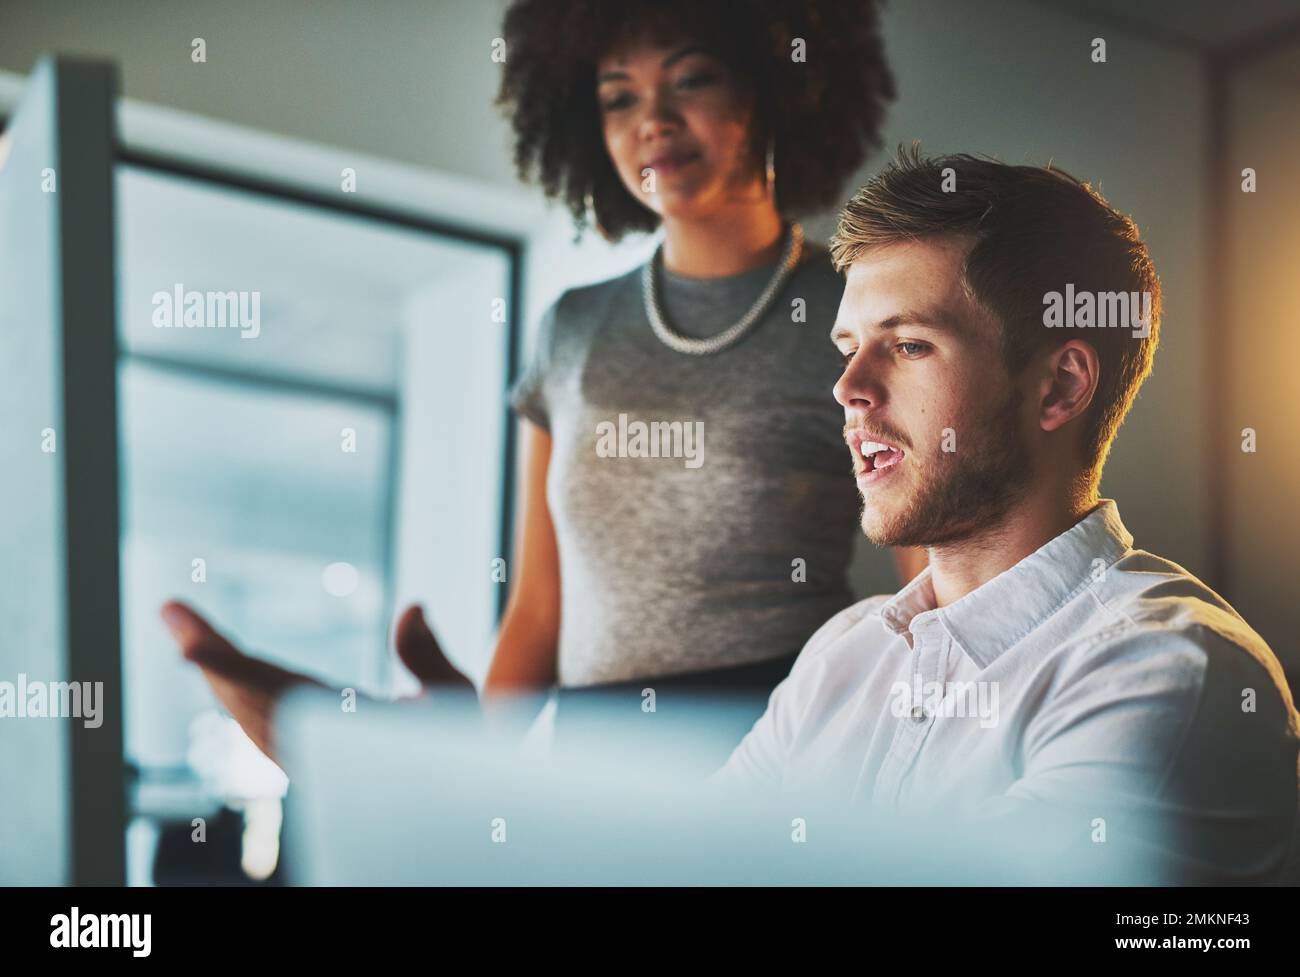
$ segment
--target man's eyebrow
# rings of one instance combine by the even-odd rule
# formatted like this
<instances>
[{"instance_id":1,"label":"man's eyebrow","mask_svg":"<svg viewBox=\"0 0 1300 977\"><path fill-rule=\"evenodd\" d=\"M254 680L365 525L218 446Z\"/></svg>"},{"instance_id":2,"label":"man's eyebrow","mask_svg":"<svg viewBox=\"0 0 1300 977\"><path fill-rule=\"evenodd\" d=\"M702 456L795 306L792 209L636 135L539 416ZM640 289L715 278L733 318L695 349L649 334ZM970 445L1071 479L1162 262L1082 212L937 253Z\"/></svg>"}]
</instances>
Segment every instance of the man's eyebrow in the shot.
<instances>
[{"instance_id":1,"label":"man's eyebrow","mask_svg":"<svg viewBox=\"0 0 1300 977\"><path fill-rule=\"evenodd\" d=\"M667 68L691 54L699 53L708 54L709 52L703 47L699 45L689 45L678 49L666 56L661 66ZM597 84L608 81L625 80L629 77L627 72L621 69L612 69L597 74Z\"/></svg>"},{"instance_id":2,"label":"man's eyebrow","mask_svg":"<svg viewBox=\"0 0 1300 977\"><path fill-rule=\"evenodd\" d=\"M912 310L904 310L877 322L875 328L885 330L897 328L901 326L914 326L950 332L958 332L958 325L954 317L943 309L932 309L924 311ZM837 324L833 327L830 338L833 343L843 339L852 338L853 333L848 327Z\"/></svg>"}]
</instances>

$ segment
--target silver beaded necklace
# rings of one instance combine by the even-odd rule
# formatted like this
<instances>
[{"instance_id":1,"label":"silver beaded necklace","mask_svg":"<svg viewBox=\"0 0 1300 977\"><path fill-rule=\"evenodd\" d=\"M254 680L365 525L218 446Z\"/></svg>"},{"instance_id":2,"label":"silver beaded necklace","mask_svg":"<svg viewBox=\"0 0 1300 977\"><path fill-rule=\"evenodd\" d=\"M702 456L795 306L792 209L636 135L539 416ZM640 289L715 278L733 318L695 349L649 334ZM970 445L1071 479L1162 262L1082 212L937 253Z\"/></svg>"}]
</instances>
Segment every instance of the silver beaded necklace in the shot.
<instances>
[{"instance_id":1,"label":"silver beaded necklace","mask_svg":"<svg viewBox=\"0 0 1300 977\"><path fill-rule=\"evenodd\" d=\"M658 266L661 260L663 244L661 243L644 269L642 279L645 310L654 334L668 347L680 353L691 355L708 355L716 353L734 344L751 331L766 312L799 262L802 255L804 239L801 225L796 222L791 224L787 241L775 274L759 297L743 317L725 330L713 336L702 338L688 337L677 332L667 322L660 303L660 288Z\"/></svg>"}]
</instances>

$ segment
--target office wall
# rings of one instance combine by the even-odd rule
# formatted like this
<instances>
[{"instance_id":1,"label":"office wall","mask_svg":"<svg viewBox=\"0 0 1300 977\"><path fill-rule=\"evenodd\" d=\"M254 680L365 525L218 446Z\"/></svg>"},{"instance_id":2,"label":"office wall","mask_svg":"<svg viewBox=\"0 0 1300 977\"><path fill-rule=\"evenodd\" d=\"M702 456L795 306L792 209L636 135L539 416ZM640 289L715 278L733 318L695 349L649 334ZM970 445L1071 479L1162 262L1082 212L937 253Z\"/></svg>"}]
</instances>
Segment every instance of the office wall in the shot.
<instances>
[{"instance_id":1,"label":"office wall","mask_svg":"<svg viewBox=\"0 0 1300 977\"><path fill-rule=\"evenodd\" d=\"M137 0L107 3L96 0L5 0L0 18L0 68L27 74L40 51L51 48L113 57L121 63L124 96L309 141L498 182L512 180L505 121L483 110L494 92L498 70L490 56L505 5L501 0L384 0L380 4L350 0ZM192 39L206 41L206 64L191 61Z\"/></svg>"},{"instance_id":2,"label":"office wall","mask_svg":"<svg viewBox=\"0 0 1300 977\"><path fill-rule=\"evenodd\" d=\"M1294 677L1300 670L1300 652L1295 639L1300 630L1300 607L1293 592L1300 575L1300 515L1296 507L1296 489L1300 482L1300 387L1295 380L1295 366L1300 360L1300 197L1296 192L1296 159L1300 157L1300 59L1300 45L1276 53L1291 60L1291 76L1271 74L1266 67L1241 69L1231 77L1229 97L1230 135L1222 179L1227 200L1228 271L1224 321L1214 327L1227 332L1221 376L1225 382L1206 399L1229 414L1222 428L1225 439L1212 462L1226 469L1228 503L1225 537L1228 543L1230 595L1236 607L1267 640ZM1241 192L1241 170L1254 168L1257 181L1255 193ZM1254 452L1244 451L1243 429L1255 432Z\"/></svg>"}]
</instances>

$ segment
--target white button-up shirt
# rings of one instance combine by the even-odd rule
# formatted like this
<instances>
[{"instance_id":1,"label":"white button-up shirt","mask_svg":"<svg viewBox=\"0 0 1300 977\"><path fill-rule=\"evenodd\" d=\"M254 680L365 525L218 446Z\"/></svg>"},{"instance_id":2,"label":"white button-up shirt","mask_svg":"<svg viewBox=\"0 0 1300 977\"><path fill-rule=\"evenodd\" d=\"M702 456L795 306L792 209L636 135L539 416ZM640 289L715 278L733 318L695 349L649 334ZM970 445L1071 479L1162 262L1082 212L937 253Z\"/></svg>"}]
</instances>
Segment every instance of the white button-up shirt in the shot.
<instances>
[{"instance_id":1,"label":"white button-up shirt","mask_svg":"<svg viewBox=\"0 0 1300 977\"><path fill-rule=\"evenodd\" d=\"M1106 500L1080 522L1004 572L946 607L937 607L928 568L895 596L869 598L835 615L810 638L788 677L772 693L768 708L713 780L725 786L761 786L778 793L812 793L898 811L913 808L979 817L1044 808L1077 810L1087 817L1084 836L1109 819L1113 830L1147 831L1139 846L1165 860L1178 877L1267 877L1277 872L1287 851L1296 815L1300 723L1281 666L1267 645L1226 602L1180 566L1134 548L1112 501Z\"/></svg>"}]
</instances>

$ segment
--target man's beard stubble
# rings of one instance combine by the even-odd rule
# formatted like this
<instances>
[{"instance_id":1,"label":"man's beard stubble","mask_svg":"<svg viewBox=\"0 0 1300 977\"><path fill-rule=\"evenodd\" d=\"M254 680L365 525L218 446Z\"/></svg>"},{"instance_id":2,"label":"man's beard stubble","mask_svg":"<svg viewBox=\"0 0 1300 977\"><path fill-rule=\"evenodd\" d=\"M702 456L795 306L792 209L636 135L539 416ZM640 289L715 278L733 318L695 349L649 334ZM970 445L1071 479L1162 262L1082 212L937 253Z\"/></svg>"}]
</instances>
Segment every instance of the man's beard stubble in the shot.
<instances>
[{"instance_id":1,"label":"man's beard stubble","mask_svg":"<svg viewBox=\"0 0 1300 977\"><path fill-rule=\"evenodd\" d=\"M983 442L972 446L968 436L955 452L938 454L937 461L921 469L918 492L900 514L888 518L875 533L867 531L868 538L877 545L922 547L954 543L997 526L1025 497L1032 477L1032 456L1020 432L1019 413L1023 396L1014 386L1003 404L978 419L968 430L982 432Z\"/></svg>"}]
</instances>

